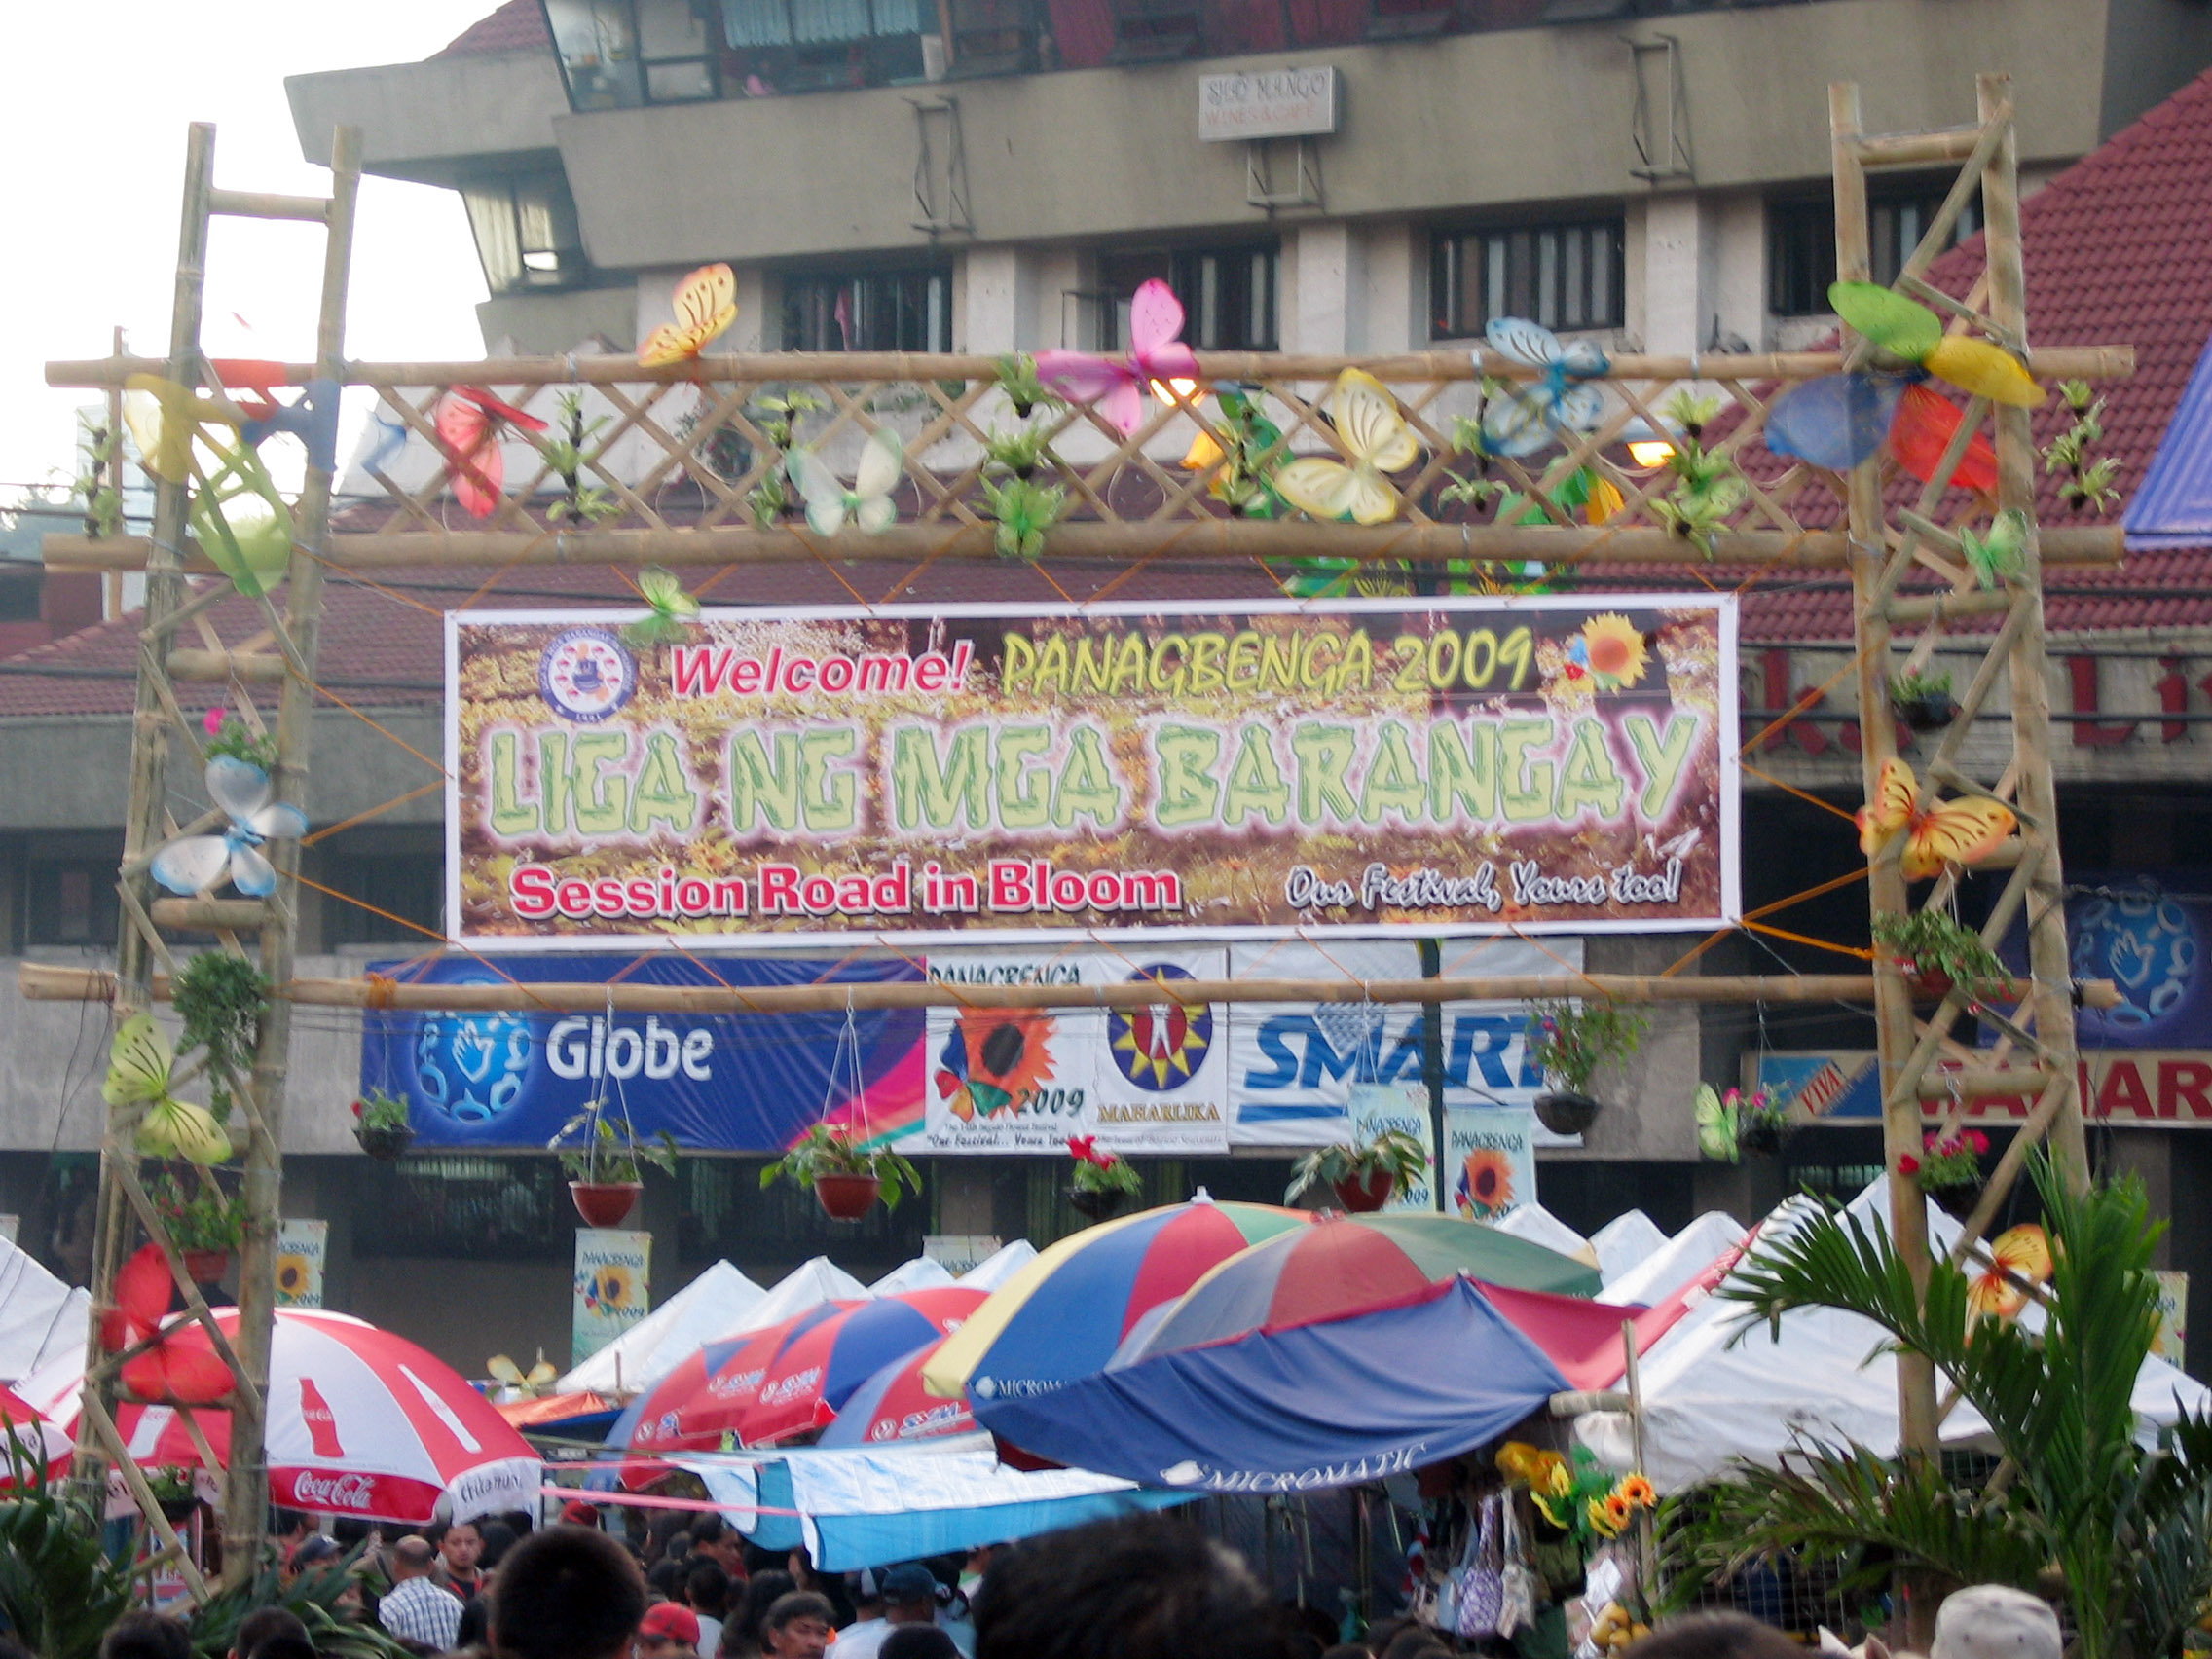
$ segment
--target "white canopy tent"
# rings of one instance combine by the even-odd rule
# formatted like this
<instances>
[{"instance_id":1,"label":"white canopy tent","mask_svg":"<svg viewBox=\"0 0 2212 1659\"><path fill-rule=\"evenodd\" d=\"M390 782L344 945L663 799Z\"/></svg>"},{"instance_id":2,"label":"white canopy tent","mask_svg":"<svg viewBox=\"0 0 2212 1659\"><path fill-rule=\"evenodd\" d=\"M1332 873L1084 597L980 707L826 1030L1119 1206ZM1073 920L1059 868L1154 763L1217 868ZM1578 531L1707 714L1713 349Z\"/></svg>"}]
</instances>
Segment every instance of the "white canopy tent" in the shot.
<instances>
[{"instance_id":1,"label":"white canopy tent","mask_svg":"<svg viewBox=\"0 0 2212 1659\"><path fill-rule=\"evenodd\" d=\"M1690 1281L1718 1257L1745 1239L1748 1230L1722 1211L1709 1211L1698 1217L1655 1252L1616 1276L1608 1273L1596 1300L1616 1306L1654 1306Z\"/></svg>"},{"instance_id":2,"label":"white canopy tent","mask_svg":"<svg viewBox=\"0 0 2212 1659\"><path fill-rule=\"evenodd\" d=\"M663 1305L558 1380L554 1390L563 1393L590 1390L609 1398L647 1389L708 1342L740 1326L768 1294L727 1261L718 1261Z\"/></svg>"},{"instance_id":3,"label":"white canopy tent","mask_svg":"<svg viewBox=\"0 0 2212 1659\"><path fill-rule=\"evenodd\" d=\"M1497 1230L1597 1267L1599 1258L1591 1241L1556 1218L1539 1203L1530 1202L1515 1208L1494 1224Z\"/></svg>"},{"instance_id":4,"label":"white canopy tent","mask_svg":"<svg viewBox=\"0 0 2212 1659\"><path fill-rule=\"evenodd\" d=\"M1639 1207L1627 1211L1593 1234L1590 1242L1596 1252L1603 1282L1608 1287L1624 1274L1663 1249L1669 1241L1668 1235Z\"/></svg>"},{"instance_id":5,"label":"white canopy tent","mask_svg":"<svg viewBox=\"0 0 2212 1659\"><path fill-rule=\"evenodd\" d=\"M957 1281L954 1275L940 1264L926 1257L917 1257L903 1264L873 1283L868 1292L871 1297L882 1298L905 1292L953 1286Z\"/></svg>"},{"instance_id":6,"label":"white canopy tent","mask_svg":"<svg viewBox=\"0 0 2212 1659\"><path fill-rule=\"evenodd\" d=\"M0 1239L0 1384L11 1384L57 1358L72 1356L81 1364L86 1351L90 1299L85 1289L69 1287L13 1242Z\"/></svg>"},{"instance_id":7,"label":"white canopy tent","mask_svg":"<svg viewBox=\"0 0 2212 1659\"><path fill-rule=\"evenodd\" d=\"M1856 1315L1806 1309L1784 1316L1777 1338L1762 1321L1738 1336L1747 1312L1742 1305L1708 1295L1643 1355L1640 1366L1644 1426L1644 1470L1663 1491L1676 1491L1723 1474L1737 1457L1771 1466L1799 1439L1857 1442L1886 1454L1896 1451L1899 1436L1895 1357L1878 1351L1884 1333ZM2170 1424L2184 1409L2195 1415L2212 1406L2212 1390L2154 1357L2142 1369L2133 1399L2139 1418L2151 1425ZM1597 1413L1576 1419L1575 1436L1610 1467L1634 1465L1632 1427L1625 1413ZM1987 1423L1963 1404L1944 1422L1945 1443L1968 1446L1986 1439ZM1849 1207L1862 1222L1886 1227L1887 1180L1877 1180ZM1785 1202L1760 1227L1762 1240L1801 1225L1813 1212L1807 1199ZM1958 1236L1958 1223L1933 1207L1929 1217L1932 1246L1946 1249Z\"/></svg>"},{"instance_id":8,"label":"white canopy tent","mask_svg":"<svg viewBox=\"0 0 2212 1659\"><path fill-rule=\"evenodd\" d=\"M965 1287L992 1292L1001 1288L1017 1272L1038 1255L1036 1248L1027 1239L1018 1239L1009 1243L962 1275L957 1282Z\"/></svg>"}]
</instances>

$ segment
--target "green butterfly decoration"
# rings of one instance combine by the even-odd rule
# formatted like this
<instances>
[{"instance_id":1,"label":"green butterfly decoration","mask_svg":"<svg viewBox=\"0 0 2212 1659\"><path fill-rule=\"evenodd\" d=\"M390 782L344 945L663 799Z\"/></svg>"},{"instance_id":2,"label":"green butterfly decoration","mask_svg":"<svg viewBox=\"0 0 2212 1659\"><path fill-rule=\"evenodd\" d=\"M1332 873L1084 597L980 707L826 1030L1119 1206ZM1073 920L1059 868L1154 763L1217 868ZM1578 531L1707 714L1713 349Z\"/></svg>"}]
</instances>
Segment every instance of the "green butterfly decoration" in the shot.
<instances>
[{"instance_id":1,"label":"green butterfly decoration","mask_svg":"<svg viewBox=\"0 0 2212 1659\"><path fill-rule=\"evenodd\" d=\"M1709 1084L1701 1083L1693 1098L1693 1115L1700 1153L1705 1159L1730 1163L1741 1162L1740 1141L1741 1123L1738 1105L1733 1098L1725 1099Z\"/></svg>"},{"instance_id":2,"label":"green butterfly decoration","mask_svg":"<svg viewBox=\"0 0 2212 1659\"><path fill-rule=\"evenodd\" d=\"M2028 527L2026 515L2016 508L1998 513L1985 536L1977 536L1971 529L1959 532L1962 552L1982 590L1994 589L2000 580L2015 578L2022 571Z\"/></svg>"},{"instance_id":3,"label":"green butterfly decoration","mask_svg":"<svg viewBox=\"0 0 2212 1659\"><path fill-rule=\"evenodd\" d=\"M1045 532L1060 521L1065 509L1066 494L1063 486L1045 486L1016 478L999 484L985 479L981 485L997 526L994 538L997 551L1004 557L1035 560L1042 555Z\"/></svg>"},{"instance_id":4,"label":"green butterfly decoration","mask_svg":"<svg viewBox=\"0 0 2212 1659\"><path fill-rule=\"evenodd\" d=\"M1885 350L1971 393L2014 407L2037 408L2046 395L2016 357L1992 343L1968 335L1945 335L1940 319L1928 308L1886 287L1869 282L1837 281L1828 290L1831 307L1846 325Z\"/></svg>"},{"instance_id":5,"label":"green butterfly decoration","mask_svg":"<svg viewBox=\"0 0 2212 1659\"><path fill-rule=\"evenodd\" d=\"M658 567L649 567L640 572L638 583L642 597L650 608L650 613L621 629L621 639L635 649L647 650L687 638L701 613L699 601L685 592L673 572Z\"/></svg>"},{"instance_id":6,"label":"green butterfly decoration","mask_svg":"<svg viewBox=\"0 0 2212 1659\"><path fill-rule=\"evenodd\" d=\"M179 1157L203 1165L219 1164L231 1156L230 1137L205 1107L178 1099L171 1093L174 1054L166 1036L148 1014L138 1013L124 1022L113 1040L110 1062L102 1088L102 1098L111 1106L146 1105L148 1110L137 1130L137 1149L150 1157Z\"/></svg>"}]
</instances>

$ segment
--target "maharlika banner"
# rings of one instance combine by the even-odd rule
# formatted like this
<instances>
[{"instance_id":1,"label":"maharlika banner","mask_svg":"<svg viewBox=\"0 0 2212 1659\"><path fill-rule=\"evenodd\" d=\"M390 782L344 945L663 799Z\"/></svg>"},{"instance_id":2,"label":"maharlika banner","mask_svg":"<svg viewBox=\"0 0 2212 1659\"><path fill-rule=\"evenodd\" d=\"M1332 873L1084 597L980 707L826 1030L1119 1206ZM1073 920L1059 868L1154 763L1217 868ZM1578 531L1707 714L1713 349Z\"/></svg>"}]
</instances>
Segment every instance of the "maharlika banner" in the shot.
<instances>
[{"instance_id":1,"label":"maharlika banner","mask_svg":"<svg viewBox=\"0 0 2212 1659\"><path fill-rule=\"evenodd\" d=\"M618 611L468 612L448 615L449 924L460 940L528 948L651 944L672 936L714 945L846 944L860 939L1018 943L1078 934L1218 940L1329 933L1396 935L1712 929L1738 916L1735 609L1729 596L1269 602L1168 614L1150 605L710 610L685 641L636 652L620 637Z\"/></svg>"}]
</instances>

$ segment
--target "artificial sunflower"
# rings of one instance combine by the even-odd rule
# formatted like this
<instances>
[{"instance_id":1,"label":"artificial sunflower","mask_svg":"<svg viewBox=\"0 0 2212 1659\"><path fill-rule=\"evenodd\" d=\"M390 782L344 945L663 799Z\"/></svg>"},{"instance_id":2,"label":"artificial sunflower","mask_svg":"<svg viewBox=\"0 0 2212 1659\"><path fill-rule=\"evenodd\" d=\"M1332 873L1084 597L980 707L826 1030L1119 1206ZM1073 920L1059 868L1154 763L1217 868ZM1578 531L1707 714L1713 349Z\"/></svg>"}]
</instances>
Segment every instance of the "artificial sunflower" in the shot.
<instances>
[{"instance_id":1,"label":"artificial sunflower","mask_svg":"<svg viewBox=\"0 0 2212 1659\"><path fill-rule=\"evenodd\" d=\"M2009 1318L2017 1314L2028 1300L2019 1280L2036 1286L2047 1282L2053 1271L2048 1239L2040 1225L2023 1223L1999 1235L1988 1243L1989 1265L1970 1281L1968 1304L1970 1321L1987 1317Z\"/></svg>"},{"instance_id":2,"label":"artificial sunflower","mask_svg":"<svg viewBox=\"0 0 2212 1659\"><path fill-rule=\"evenodd\" d=\"M1625 499L1621 492L1610 480L1597 475L1592 481L1583 510L1587 523L1593 526L1602 526L1623 507Z\"/></svg>"},{"instance_id":3,"label":"artificial sunflower","mask_svg":"<svg viewBox=\"0 0 2212 1659\"><path fill-rule=\"evenodd\" d=\"M1463 1218L1485 1221L1502 1216L1515 1205L1512 1161L1506 1154L1491 1147L1470 1153L1464 1161L1456 1197L1458 1207Z\"/></svg>"},{"instance_id":4,"label":"artificial sunflower","mask_svg":"<svg viewBox=\"0 0 2212 1659\"><path fill-rule=\"evenodd\" d=\"M977 1009L964 1013L959 1023L965 1045L968 1083L980 1110L977 1115L988 1117L1009 1108L1018 1111L1027 1098L1054 1076L1051 1043L1058 1027L1055 1017L1036 1011Z\"/></svg>"},{"instance_id":5,"label":"artificial sunflower","mask_svg":"<svg viewBox=\"0 0 2212 1659\"><path fill-rule=\"evenodd\" d=\"M1619 1535L1626 1521L1625 1515L1616 1521L1613 1514L1611 1498L1593 1497L1587 1500L1585 1507L1585 1517L1592 1530L1600 1536L1609 1539Z\"/></svg>"},{"instance_id":6,"label":"artificial sunflower","mask_svg":"<svg viewBox=\"0 0 2212 1659\"><path fill-rule=\"evenodd\" d=\"M1648 1508L1654 1506L1656 1501L1655 1489L1645 1477L1640 1474L1631 1474L1623 1478L1616 1489L1617 1495L1634 1508Z\"/></svg>"},{"instance_id":7,"label":"artificial sunflower","mask_svg":"<svg viewBox=\"0 0 2212 1659\"><path fill-rule=\"evenodd\" d=\"M1616 1532L1626 1528L1633 1518L1633 1507L1623 1494L1617 1490L1603 1499L1606 1519Z\"/></svg>"},{"instance_id":8,"label":"artificial sunflower","mask_svg":"<svg viewBox=\"0 0 2212 1659\"><path fill-rule=\"evenodd\" d=\"M1649 662L1642 634L1627 617L1614 611L1588 618L1582 629L1581 642L1588 670L1602 690L1621 690L1641 681Z\"/></svg>"}]
</instances>

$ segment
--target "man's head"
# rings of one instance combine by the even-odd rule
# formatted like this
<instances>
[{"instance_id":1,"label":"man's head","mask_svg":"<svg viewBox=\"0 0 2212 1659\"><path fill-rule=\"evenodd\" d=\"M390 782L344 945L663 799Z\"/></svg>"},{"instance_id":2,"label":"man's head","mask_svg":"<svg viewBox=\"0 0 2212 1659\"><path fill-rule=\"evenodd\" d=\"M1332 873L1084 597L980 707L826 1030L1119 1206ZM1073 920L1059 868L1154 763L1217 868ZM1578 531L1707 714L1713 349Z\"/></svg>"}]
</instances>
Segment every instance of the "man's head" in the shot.
<instances>
[{"instance_id":1,"label":"man's head","mask_svg":"<svg viewBox=\"0 0 2212 1659\"><path fill-rule=\"evenodd\" d=\"M698 1560L691 1566L684 1579L685 1600L694 1610L709 1617L719 1619L725 1617L730 1585L727 1573L712 1560Z\"/></svg>"},{"instance_id":2,"label":"man's head","mask_svg":"<svg viewBox=\"0 0 2212 1659\"><path fill-rule=\"evenodd\" d=\"M438 1553L425 1539L419 1536L407 1536L393 1545L388 1555L391 1579L394 1584L429 1573L438 1560Z\"/></svg>"},{"instance_id":3,"label":"man's head","mask_svg":"<svg viewBox=\"0 0 2212 1659\"><path fill-rule=\"evenodd\" d=\"M917 1563L905 1563L891 1567L880 1576L879 1583L887 1622L896 1625L934 1622L937 1612L937 1582L929 1568Z\"/></svg>"},{"instance_id":4,"label":"man's head","mask_svg":"<svg viewBox=\"0 0 2212 1659\"><path fill-rule=\"evenodd\" d=\"M834 1612L827 1598L813 1592L793 1590L772 1604L761 1621L763 1651L775 1659L822 1659L832 1637Z\"/></svg>"},{"instance_id":5,"label":"man's head","mask_svg":"<svg viewBox=\"0 0 2212 1659\"><path fill-rule=\"evenodd\" d=\"M491 1645L498 1659L623 1659L646 1608L643 1577L630 1554L607 1534L578 1528L544 1529L516 1546L504 1561L492 1619Z\"/></svg>"},{"instance_id":6,"label":"man's head","mask_svg":"<svg viewBox=\"0 0 2212 1659\"><path fill-rule=\"evenodd\" d=\"M257 1659L318 1659L317 1651L309 1639L278 1635L271 1637L256 1649Z\"/></svg>"},{"instance_id":7,"label":"man's head","mask_svg":"<svg viewBox=\"0 0 2212 1659\"><path fill-rule=\"evenodd\" d=\"M286 1581L305 1572L328 1567L341 1561L345 1552L337 1540L325 1534L315 1533L304 1538L293 1548L285 1565Z\"/></svg>"},{"instance_id":8,"label":"man's head","mask_svg":"<svg viewBox=\"0 0 2212 1659\"><path fill-rule=\"evenodd\" d=\"M1189 1524L1164 1516L1144 1516L1078 1528L1024 1542L997 1554L975 1602L976 1659L1178 1659L1183 1654L1205 1653L1212 1659L1283 1659L1284 1639L1267 1615L1267 1601L1239 1556L1213 1543Z\"/></svg>"},{"instance_id":9,"label":"man's head","mask_svg":"<svg viewBox=\"0 0 2212 1659\"><path fill-rule=\"evenodd\" d=\"M463 1577L471 1576L483 1552L483 1539L481 1531L473 1521L454 1521L432 1534L432 1539L448 1571Z\"/></svg>"},{"instance_id":10,"label":"man's head","mask_svg":"<svg viewBox=\"0 0 2212 1659\"><path fill-rule=\"evenodd\" d=\"M717 1514L701 1514L691 1524L691 1556L714 1561L732 1580L742 1580L746 1575L744 1545L738 1534L727 1527L722 1517Z\"/></svg>"},{"instance_id":11,"label":"man's head","mask_svg":"<svg viewBox=\"0 0 2212 1659\"><path fill-rule=\"evenodd\" d=\"M282 1636L302 1641L309 1641L309 1634L303 1621L290 1609L277 1605L265 1605L245 1614L237 1625L229 1659L253 1659L262 1643L276 1637Z\"/></svg>"},{"instance_id":12,"label":"man's head","mask_svg":"<svg viewBox=\"0 0 2212 1659\"><path fill-rule=\"evenodd\" d=\"M1669 1620L1628 1649L1635 1659L1801 1659L1805 1650L1773 1628L1742 1614L1730 1612L1692 1615ZM2048 1659L2058 1659L2055 1650Z\"/></svg>"},{"instance_id":13,"label":"man's head","mask_svg":"<svg viewBox=\"0 0 2212 1659\"><path fill-rule=\"evenodd\" d=\"M689 1608L673 1602L662 1602L648 1607L639 1628L635 1648L639 1659L679 1659L687 1654L695 1655L701 1633L698 1617Z\"/></svg>"},{"instance_id":14,"label":"man's head","mask_svg":"<svg viewBox=\"0 0 2212 1659\"><path fill-rule=\"evenodd\" d=\"M2050 1607L2041 1600L2017 1589L1995 1585L1975 1585L1955 1593L1942 1602L1937 1613L1930 1659L2059 1659L2062 1643L2059 1624Z\"/></svg>"},{"instance_id":15,"label":"man's head","mask_svg":"<svg viewBox=\"0 0 2212 1659\"><path fill-rule=\"evenodd\" d=\"M878 1650L878 1659L959 1659L958 1649L948 1635L936 1625L903 1624L891 1631Z\"/></svg>"},{"instance_id":16,"label":"man's head","mask_svg":"<svg viewBox=\"0 0 2212 1659\"><path fill-rule=\"evenodd\" d=\"M105 1632L98 1650L99 1659L192 1659L193 1650L189 1632L178 1621L149 1612L135 1611L124 1614Z\"/></svg>"}]
</instances>

